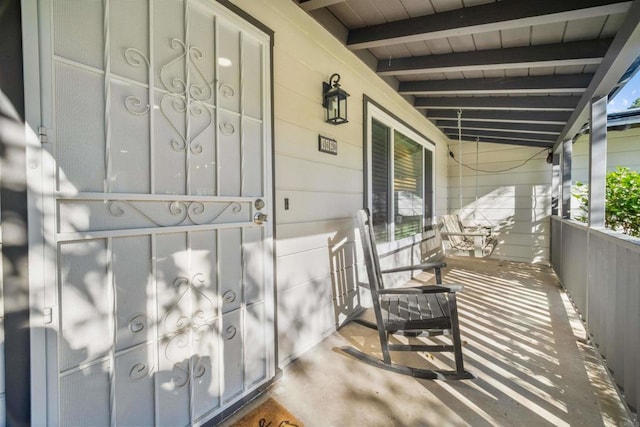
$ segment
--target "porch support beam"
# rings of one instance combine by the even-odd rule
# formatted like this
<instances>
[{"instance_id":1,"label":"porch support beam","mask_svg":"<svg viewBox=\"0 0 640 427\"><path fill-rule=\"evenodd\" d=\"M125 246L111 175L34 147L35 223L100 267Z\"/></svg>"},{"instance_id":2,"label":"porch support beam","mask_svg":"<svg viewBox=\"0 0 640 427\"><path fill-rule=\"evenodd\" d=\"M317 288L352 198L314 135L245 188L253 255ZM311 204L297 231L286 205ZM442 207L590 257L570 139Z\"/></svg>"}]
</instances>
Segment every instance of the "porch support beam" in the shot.
<instances>
[{"instance_id":1,"label":"porch support beam","mask_svg":"<svg viewBox=\"0 0 640 427\"><path fill-rule=\"evenodd\" d=\"M432 74L436 73L474 71L484 70L528 68L600 64L613 39L595 39L597 40L582 41L552 44L528 46L442 54L379 60L376 70L379 75Z\"/></svg>"},{"instance_id":2,"label":"porch support beam","mask_svg":"<svg viewBox=\"0 0 640 427\"><path fill-rule=\"evenodd\" d=\"M570 139L565 139L562 144L562 219L570 219L571 215L571 197L572 175L572 153L573 141Z\"/></svg>"},{"instance_id":3,"label":"porch support beam","mask_svg":"<svg viewBox=\"0 0 640 427\"><path fill-rule=\"evenodd\" d=\"M607 157L607 96L592 99L590 112L589 161L589 213L588 215L590 227L605 227L605 200Z\"/></svg>"},{"instance_id":4,"label":"porch support beam","mask_svg":"<svg viewBox=\"0 0 640 427\"><path fill-rule=\"evenodd\" d=\"M571 19L582 19L626 12L632 2L616 0L535 0L516 0L502 3L496 2L407 19L356 29L350 31L347 46L353 50L369 48L473 34L561 22Z\"/></svg>"},{"instance_id":5,"label":"porch support beam","mask_svg":"<svg viewBox=\"0 0 640 427\"><path fill-rule=\"evenodd\" d=\"M559 198L561 181L561 177L560 154L553 154L552 173L552 199L551 212L553 216L558 216L559 212Z\"/></svg>"}]
</instances>

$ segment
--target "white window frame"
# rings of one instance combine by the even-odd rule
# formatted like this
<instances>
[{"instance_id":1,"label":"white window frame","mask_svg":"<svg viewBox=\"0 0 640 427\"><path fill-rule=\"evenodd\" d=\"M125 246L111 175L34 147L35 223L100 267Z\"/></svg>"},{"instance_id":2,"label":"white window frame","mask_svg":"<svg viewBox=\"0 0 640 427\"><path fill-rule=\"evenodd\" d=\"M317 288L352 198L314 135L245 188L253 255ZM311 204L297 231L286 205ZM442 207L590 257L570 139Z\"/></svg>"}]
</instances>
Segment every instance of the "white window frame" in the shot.
<instances>
[{"instance_id":1,"label":"white window frame","mask_svg":"<svg viewBox=\"0 0 640 427\"><path fill-rule=\"evenodd\" d=\"M432 163L431 172L432 191L431 194L431 203L432 209L435 209L435 171L436 167L435 162L435 144L414 130L387 111L368 100L365 107L366 115L365 125L366 147L366 171L367 185L366 192L367 208L372 212L372 123L374 119L386 126L390 128L390 151L391 161L389 172L390 186L393 194L395 189L393 188L394 166L394 136L396 131L406 136L415 142L419 144L425 149L431 152ZM410 236L395 240L395 218L391 218L391 222L388 228L388 241L378 245L390 249L399 248L415 242L421 239L421 235ZM421 181L423 198L425 195L425 177L427 172L424 167L425 163L424 152L423 150L422 160L423 170L423 178ZM389 209L391 213L395 212L395 197L390 197L389 204ZM427 218L423 217L423 228ZM429 214L433 215L433 211Z\"/></svg>"}]
</instances>

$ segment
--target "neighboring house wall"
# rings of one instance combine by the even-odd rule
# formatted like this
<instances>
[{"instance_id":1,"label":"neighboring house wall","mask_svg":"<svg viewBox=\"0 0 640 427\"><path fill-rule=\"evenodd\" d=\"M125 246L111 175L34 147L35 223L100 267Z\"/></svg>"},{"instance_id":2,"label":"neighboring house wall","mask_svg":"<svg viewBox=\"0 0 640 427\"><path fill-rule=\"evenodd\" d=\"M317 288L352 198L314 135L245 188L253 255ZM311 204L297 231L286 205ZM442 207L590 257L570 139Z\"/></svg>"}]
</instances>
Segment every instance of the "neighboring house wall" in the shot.
<instances>
[{"instance_id":1,"label":"neighboring house wall","mask_svg":"<svg viewBox=\"0 0 640 427\"><path fill-rule=\"evenodd\" d=\"M355 211L363 207L363 95L368 96L436 143L436 212L442 213L446 208L446 139L435 127L337 40L290 0L234 0L233 3L275 31L274 62L275 164L275 197L277 269L279 362L283 365L316 344L342 321L358 303L355 287L357 277L354 224ZM322 107L322 84L333 73L340 73L342 88L351 94L348 103L349 123L337 126L324 123L324 111ZM337 139L338 155L325 154L318 151L318 134ZM284 210L285 198L289 200L289 210Z\"/></svg>"},{"instance_id":2,"label":"neighboring house wall","mask_svg":"<svg viewBox=\"0 0 640 427\"><path fill-rule=\"evenodd\" d=\"M621 131L615 131L609 130L607 134L607 170L611 171L615 170L617 166L627 167L636 171L640 171L640 127ZM589 134L581 136L573 145L572 158L572 183L581 182L588 185L589 179ZM571 217L574 218L578 215L580 215L578 199L572 198L572 208Z\"/></svg>"},{"instance_id":3,"label":"neighboring house wall","mask_svg":"<svg viewBox=\"0 0 640 427\"><path fill-rule=\"evenodd\" d=\"M462 142L462 163L469 167L462 167L462 210L460 203L460 187L459 146L456 140L450 147L456 159L449 158L449 212L458 212L466 224L493 225L497 234L498 244L492 255L493 258L534 263L545 263L549 261L549 216L551 212L551 165L546 163L547 153L546 149L503 144Z\"/></svg>"}]
</instances>

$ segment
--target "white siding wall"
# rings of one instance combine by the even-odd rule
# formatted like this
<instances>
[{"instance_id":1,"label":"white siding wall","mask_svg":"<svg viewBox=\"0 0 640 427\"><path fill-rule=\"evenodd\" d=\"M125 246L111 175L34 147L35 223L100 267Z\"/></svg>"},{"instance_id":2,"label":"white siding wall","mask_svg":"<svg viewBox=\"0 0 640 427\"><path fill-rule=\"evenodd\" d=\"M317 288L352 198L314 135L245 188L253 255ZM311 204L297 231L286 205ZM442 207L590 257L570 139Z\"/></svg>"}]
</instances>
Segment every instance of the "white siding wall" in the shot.
<instances>
[{"instance_id":1,"label":"white siding wall","mask_svg":"<svg viewBox=\"0 0 640 427\"><path fill-rule=\"evenodd\" d=\"M617 166L629 167L631 170L640 171L640 128L635 128L624 131L609 131L607 134L607 171L615 170ZM580 137L573 145L572 160L572 183L581 182L587 185L589 180L588 174L589 162L589 134ZM579 204L575 198L572 198L572 218L580 214L579 208Z\"/></svg>"},{"instance_id":2,"label":"white siding wall","mask_svg":"<svg viewBox=\"0 0 640 427\"><path fill-rule=\"evenodd\" d=\"M497 233L498 244L492 255L493 258L534 263L547 263L549 259L549 216L551 212L551 166L545 162L547 152L543 149L501 144L462 142L462 163L472 168L482 170L477 172L466 167L462 167L462 209L460 209L459 164L453 159L449 159L449 212L458 212L466 224L493 225ZM458 142L451 142L451 149L459 160Z\"/></svg>"},{"instance_id":3,"label":"white siding wall","mask_svg":"<svg viewBox=\"0 0 640 427\"><path fill-rule=\"evenodd\" d=\"M363 204L363 95L368 96L436 143L436 212L446 211L447 176L446 171L446 139L436 128L291 0L233 0L234 4L275 31L274 62L275 130L275 189L279 354L280 364L286 363L319 342L323 337L332 332L357 303L354 232L354 214ZM333 73L340 73L342 88L351 94L348 103L349 124L337 126L324 123L324 112L322 106L322 84ZM336 139L338 143L338 156L320 153L317 148L319 134ZM284 198L289 198L289 210L284 210Z\"/></svg>"}]
</instances>

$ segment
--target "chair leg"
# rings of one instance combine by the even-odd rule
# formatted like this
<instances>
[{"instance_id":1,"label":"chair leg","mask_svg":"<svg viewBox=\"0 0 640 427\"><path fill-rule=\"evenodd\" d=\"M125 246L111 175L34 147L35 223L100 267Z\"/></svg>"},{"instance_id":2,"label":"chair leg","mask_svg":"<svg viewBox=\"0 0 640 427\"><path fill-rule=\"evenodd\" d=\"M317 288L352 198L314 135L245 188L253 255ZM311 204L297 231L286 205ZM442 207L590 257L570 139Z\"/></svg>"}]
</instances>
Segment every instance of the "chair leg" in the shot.
<instances>
[{"instance_id":1,"label":"chair leg","mask_svg":"<svg viewBox=\"0 0 640 427\"><path fill-rule=\"evenodd\" d=\"M390 364L391 364L391 360L388 341L389 337L387 333L381 328L378 329L383 359L385 363Z\"/></svg>"},{"instance_id":2,"label":"chair leg","mask_svg":"<svg viewBox=\"0 0 640 427\"><path fill-rule=\"evenodd\" d=\"M455 294L449 294L449 307L451 323L455 362L456 368L456 372L460 374L464 372L463 356L462 349L462 344L460 334L457 305Z\"/></svg>"}]
</instances>

